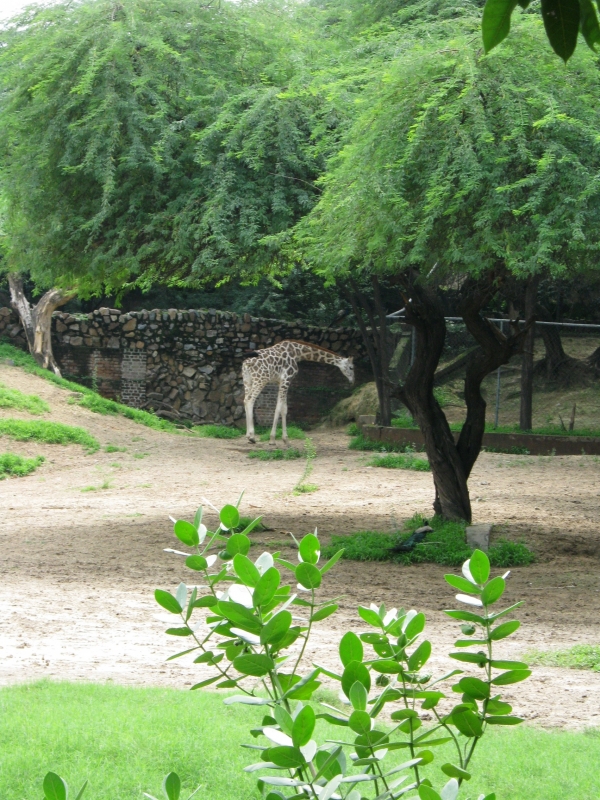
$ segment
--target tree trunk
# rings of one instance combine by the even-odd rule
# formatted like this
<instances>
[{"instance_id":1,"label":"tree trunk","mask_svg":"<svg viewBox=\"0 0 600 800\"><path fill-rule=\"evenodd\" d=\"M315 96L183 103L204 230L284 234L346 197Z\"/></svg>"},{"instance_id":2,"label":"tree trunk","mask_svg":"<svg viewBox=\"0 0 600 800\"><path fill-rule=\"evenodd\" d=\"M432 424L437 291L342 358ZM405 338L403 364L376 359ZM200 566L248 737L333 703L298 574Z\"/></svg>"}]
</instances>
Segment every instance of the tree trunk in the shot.
<instances>
[{"instance_id":1,"label":"tree trunk","mask_svg":"<svg viewBox=\"0 0 600 800\"><path fill-rule=\"evenodd\" d=\"M466 476L446 418L433 393L434 377L444 345L446 329L443 309L439 300L431 290L419 285L414 285L407 291L405 319L416 330L416 346L415 359L403 385L397 392L399 398L407 407L423 433L427 455L431 466L436 493L434 511L449 519L471 521L471 508Z\"/></svg>"},{"instance_id":2,"label":"tree trunk","mask_svg":"<svg viewBox=\"0 0 600 800\"><path fill-rule=\"evenodd\" d=\"M528 329L524 344L522 362L520 409L520 429L527 430L532 430L534 358L535 325L531 325ZM524 315L527 320L533 318L535 309L539 282L539 276L531 276L528 281L525 289L524 306Z\"/></svg>"},{"instance_id":3,"label":"tree trunk","mask_svg":"<svg viewBox=\"0 0 600 800\"><path fill-rule=\"evenodd\" d=\"M56 375L60 376L60 371L53 354L51 336L52 313L59 307L63 305L75 295L74 291L69 292L61 289L50 289L43 295L34 307L30 304L25 295L21 276L10 272L8 276L12 307L19 315L26 337L30 352L40 366L53 371Z\"/></svg>"},{"instance_id":4,"label":"tree trunk","mask_svg":"<svg viewBox=\"0 0 600 800\"><path fill-rule=\"evenodd\" d=\"M549 379L556 375L561 366L569 361L569 357L565 352L563 348L559 329L553 326L540 325L539 328L544 344L545 350L545 363L546 377Z\"/></svg>"}]
</instances>

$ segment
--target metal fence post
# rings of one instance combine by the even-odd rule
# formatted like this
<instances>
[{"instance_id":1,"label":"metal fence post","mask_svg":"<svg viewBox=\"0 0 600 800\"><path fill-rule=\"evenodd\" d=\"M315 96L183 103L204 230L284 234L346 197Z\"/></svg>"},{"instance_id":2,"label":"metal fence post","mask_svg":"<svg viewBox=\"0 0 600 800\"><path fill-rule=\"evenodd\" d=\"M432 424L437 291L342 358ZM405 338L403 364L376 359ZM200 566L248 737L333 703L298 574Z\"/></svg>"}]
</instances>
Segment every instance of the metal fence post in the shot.
<instances>
[{"instance_id":1,"label":"metal fence post","mask_svg":"<svg viewBox=\"0 0 600 800\"><path fill-rule=\"evenodd\" d=\"M411 336L411 356L410 365L412 366L415 360L416 348L416 330L413 325Z\"/></svg>"},{"instance_id":2,"label":"metal fence post","mask_svg":"<svg viewBox=\"0 0 600 800\"><path fill-rule=\"evenodd\" d=\"M499 419L500 393L501 391L501 367L498 367L497 372L496 398L495 411L495 420L494 427L498 429ZM504 323L503 319L500 323L500 329L503 334Z\"/></svg>"}]
</instances>

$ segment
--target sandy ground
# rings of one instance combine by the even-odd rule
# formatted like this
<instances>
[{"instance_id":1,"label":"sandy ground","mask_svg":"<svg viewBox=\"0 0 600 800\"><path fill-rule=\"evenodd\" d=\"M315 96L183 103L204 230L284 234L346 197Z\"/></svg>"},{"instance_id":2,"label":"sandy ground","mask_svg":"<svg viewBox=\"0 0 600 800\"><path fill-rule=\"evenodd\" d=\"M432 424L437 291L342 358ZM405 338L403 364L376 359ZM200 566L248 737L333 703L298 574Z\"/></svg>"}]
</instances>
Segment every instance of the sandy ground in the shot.
<instances>
[{"instance_id":1,"label":"sandy ground","mask_svg":"<svg viewBox=\"0 0 600 800\"><path fill-rule=\"evenodd\" d=\"M204 497L216 505L234 501L244 489L243 514L263 514L270 530L254 536L256 557L262 544L286 548L289 530L300 536L318 526L322 538L362 530L392 530L416 512L430 513L433 487L430 474L367 468L365 454L349 451L343 431L318 431L311 433L317 452L311 481L320 487L314 494L295 496L291 493L303 470L303 461L259 462L247 458L245 442L201 439L156 432L121 418L99 416L68 402L69 393L13 367L0 366L0 382L47 399L53 411L46 418L85 427L103 443L127 448L125 452L84 454L81 447L4 441L2 449L29 455L44 454L48 461L32 476L0 482L0 551L2 563L0 634L0 684L40 679L109 681L139 685L189 686L209 674L183 660L165 663L181 642L163 633L173 618L154 604L154 588L174 588L188 573L179 558L162 551L176 545L168 517L191 518ZM483 454L471 478L475 522L494 522L496 535L526 541L539 555L535 566L512 570L506 600L525 599L520 632L497 649L506 658L517 657L531 648L548 649L599 641L598 612L600 589L599 459L587 456L543 458ZM339 613L319 625L312 659L336 667L336 643L343 630L362 628L355 606L375 602L425 611L435 654L431 663L437 672L457 665L445 656L459 630L441 611L457 605L442 576L447 569L430 564L411 567L340 562L324 581L325 594L342 597ZM531 679L507 694L513 698L516 713L537 725L577 728L600 726L600 673L537 667ZM2 416L30 417L4 410ZM108 483L110 488L82 491Z\"/></svg>"}]
</instances>

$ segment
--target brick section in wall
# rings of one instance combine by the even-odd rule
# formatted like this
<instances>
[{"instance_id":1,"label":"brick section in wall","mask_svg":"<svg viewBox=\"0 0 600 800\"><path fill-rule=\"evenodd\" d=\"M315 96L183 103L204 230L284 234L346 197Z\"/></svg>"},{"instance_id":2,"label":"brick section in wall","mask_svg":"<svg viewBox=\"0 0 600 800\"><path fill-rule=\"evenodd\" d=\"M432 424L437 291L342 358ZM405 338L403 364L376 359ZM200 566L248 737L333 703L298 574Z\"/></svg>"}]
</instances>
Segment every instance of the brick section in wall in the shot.
<instances>
[{"instance_id":1,"label":"brick section in wall","mask_svg":"<svg viewBox=\"0 0 600 800\"><path fill-rule=\"evenodd\" d=\"M146 403L146 388L147 356L145 352L140 352L136 350L124 350L121 364L121 402L136 408L140 408Z\"/></svg>"},{"instance_id":2,"label":"brick section in wall","mask_svg":"<svg viewBox=\"0 0 600 800\"><path fill-rule=\"evenodd\" d=\"M258 425L272 426L278 395L278 385L274 384L269 384L264 387L255 404L254 411L255 423Z\"/></svg>"}]
</instances>

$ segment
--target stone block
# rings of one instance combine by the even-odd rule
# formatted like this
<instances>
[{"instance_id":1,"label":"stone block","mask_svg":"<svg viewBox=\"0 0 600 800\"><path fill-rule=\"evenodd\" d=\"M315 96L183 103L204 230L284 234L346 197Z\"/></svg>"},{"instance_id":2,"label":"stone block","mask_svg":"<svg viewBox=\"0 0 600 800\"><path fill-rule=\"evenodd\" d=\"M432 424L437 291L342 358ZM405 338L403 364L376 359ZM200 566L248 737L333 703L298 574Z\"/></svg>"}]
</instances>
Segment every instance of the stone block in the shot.
<instances>
[{"instance_id":1,"label":"stone block","mask_svg":"<svg viewBox=\"0 0 600 800\"><path fill-rule=\"evenodd\" d=\"M129 332L135 330L137 326L137 320L134 318L132 318L123 324L122 329L125 332Z\"/></svg>"},{"instance_id":2,"label":"stone block","mask_svg":"<svg viewBox=\"0 0 600 800\"><path fill-rule=\"evenodd\" d=\"M492 525L485 523L481 523L466 527L466 536L467 544L473 549L478 549L486 552L489 550Z\"/></svg>"}]
</instances>

